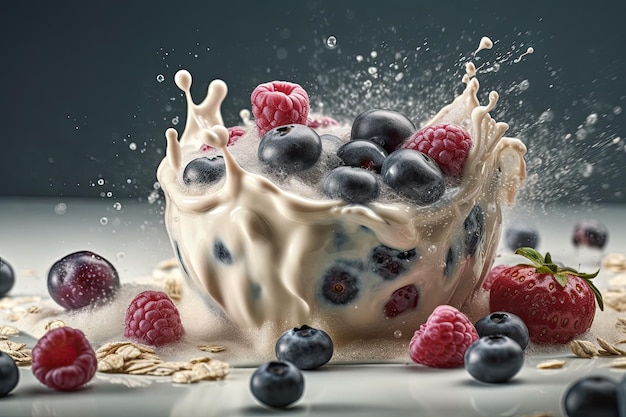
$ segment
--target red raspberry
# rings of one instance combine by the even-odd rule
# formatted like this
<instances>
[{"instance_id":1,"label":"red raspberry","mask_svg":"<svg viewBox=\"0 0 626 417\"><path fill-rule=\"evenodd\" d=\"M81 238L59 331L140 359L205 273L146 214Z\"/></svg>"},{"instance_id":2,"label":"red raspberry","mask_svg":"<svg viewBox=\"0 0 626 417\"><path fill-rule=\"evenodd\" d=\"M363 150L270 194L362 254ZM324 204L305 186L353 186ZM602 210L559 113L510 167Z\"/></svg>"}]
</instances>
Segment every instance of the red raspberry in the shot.
<instances>
[{"instance_id":1,"label":"red raspberry","mask_svg":"<svg viewBox=\"0 0 626 417\"><path fill-rule=\"evenodd\" d=\"M471 344L479 338L476 329L468 317L452 306L446 305L439 305L432 313L425 324L421 325L420 329L416 331L410 342L409 349L410 356L413 361L430 367L441 368L450 368L463 365L465 351Z\"/></svg>"},{"instance_id":2,"label":"red raspberry","mask_svg":"<svg viewBox=\"0 0 626 417\"><path fill-rule=\"evenodd\" d=\"M229 134L229 138L227 143L227 147L232 145L245 134L245 130L243 127L239 126L235 126L227 128ZM206 151L213 148L209 145L205 144L203 144L200 149L202 151Z\"/></svg>"},{"instance_id":3,"label":"red raspberry","mask_svg":"<svg viewBox=\"0 0 626 417\"><path fill-rule=\"evenodd\" d=\"M508 265L500 264L502 265L497 265L492 268L487 275L482 284L482 288L487 291L490 291L491 288L494 280L496 279L503 270L509 267Z\"/></svg>"},{"instance_id":4,"label":"red raspberry","mask_svg":"<svg viewBox=\"0 0 626 417\"><path fill-rule=\"evenodd\" d=\"M126 312L124 336L142 343L154 346L159 346L179 340L183 333L183 328L178 309L166 293L161 291L154 291L148 290L140 293L132 300Z\"/></svg>"},{"instance_id":5,"label":"red raspberry","mask_svg":"<svg viewBox=\"0 0 626 417\"><path fill-rule=\"evenodd\" d=\"M68 327L62 327L51 330L40 339L32 350L32 372L41 383L55 390L68 391L76 390L92 379L97 369L97 359L94 351L82 331Z\"/></svg>"},{"instance_id":6,"label":"red raspberry","mask_svg":"<svg viewBox=\"0 0 626 417\"><path fill-rule=\"evenodd\" d=\"M260 137L273 128L289 124L298 124L307 125L307 121L309 112L309 98L307 93L300 85L292 83L279 81L275 81L267 83L261 84L255 88L251 96L252 110Z\"/></svg>"},{"instance_id":7,"label":"red raspberry","mask_svg":"<svg viewBox=\"0 0 626 417\"><path fill-rule=\"evenodd\" d=\"M442 123L425 127L421 129L401 144L400 148L405 148L417 150L429 156L435 160L444 174L454 178L460 178L463 173L465 164L472 142L469 132L458 126L446 123Z\"/></svg>"}]
</instances>

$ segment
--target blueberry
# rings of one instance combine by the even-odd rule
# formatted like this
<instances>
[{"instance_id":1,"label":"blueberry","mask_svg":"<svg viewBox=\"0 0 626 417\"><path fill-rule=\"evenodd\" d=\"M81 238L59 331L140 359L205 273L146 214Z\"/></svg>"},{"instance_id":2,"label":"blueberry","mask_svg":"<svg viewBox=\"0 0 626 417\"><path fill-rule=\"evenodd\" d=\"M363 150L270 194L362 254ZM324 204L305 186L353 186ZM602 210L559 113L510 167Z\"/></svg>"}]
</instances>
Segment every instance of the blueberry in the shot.
<instances>
[{"instance_id":1,"label":"blueberry","mask_svg":"<svg viewBox=\"0 0 626 417\"><path fill-rule=\"evenodd\" d=\"M250 389L255 398L269 407L280 408L286 407L292 404L301 398L304 390L304 378L302 373L294 364L284 361L269 361L259 366L253 373L250 380Z\"/></svg>"},{"instance_id":2,"label":"blueberry","mask_svg":"<svg viewBox=\"0 0 626 417\"><path fill-rule=\"evenodd\" d=\"M9 394L17 385L19 381L19 370L14 360L6 353L0 350L0 397L3 397Z\"/></svg>"},{"instance_id":3,"label":"blueberry","mask_svg":"<svg viewBox=\"0 0 626 417\"><path fill-rule=\"evenodd\" d=\"M378 181L375 175L365 169L346 166L339 166L330 171L324 179L322 187L325 194L332 199L340 199L349 203L360 204L364 204L376 199L379 195L379 186Z\"/></svg>"},{"instance_id":4,"label":"blueberry","mask_svg":"<svg viewBox=\"0 0 626 417\"><path fill-rule=\"evenodd\" d=\"M312 167L316 164L320 157L322 149L322 143L320 137L314 130L307 126L298 124L291 124L274 128L266 133L261 139L258 148L258 159L270 167L288 173L292 173L306 170Z\"/></svg>"},{"instance_id":5,"label":"blueberry","mask_svg":"<svg viewBox=\"0 0 626 417\"><path fill-rule=\"evenodd\" d=\"M275 348L275 353L278 360L291 362L301 370L309 370L318 368L327 363L331 358L333 354L333 343L330 337L325 331L304 325L299 328L294 328L286 331L278 338Z\"/></svg>"},{"instance_id":6,"label":"blueberry","mask_svg":"<svg viewBox=\"0 0 626 417\"><path fill-rule=\"evenodd\" d=\"M371 269L385 280L391 280L407 272L418 256L415 249L412 249L404 251L384 245L378 245L372 249L369 256Z\"/></svg>"},{"instance_id":7,"label":"blueberry","mask_svg":"<svg viewBox=\"0 0 626 417\"><path fill-rule=\"evenodd\" d=\"M474 255L484 236L485 228L485 214L483 210L479 205L475 205L470 212L464 221L464 225L465 237L464 242L466 251L468 255Z\"/></svg>"},{"instance_id":8,"label":"blueberry","mask_svg":"<svg viewBox=\"0 0 626 417\"><path fill-rule=\"evenodd\" d=\"M14 271L11 265L4 259L0 258L0 297L2 297L8 293L12 289L15 282L15 276Z\"/></svg>"},{"instance_id":9,"label":"blueberry","mask_svg":"<svg viewBox=\"0 0 626 417\"><path fill-rule=\"evenodd\" d=\"M480 337L499 334L507 336L511 338L517 342L523 350L526 348L529 342L529 332L527 326L520 317L511 313L503 312L494 312L476 321L475 326L477 332Z\"/></svg>"},{"instance_id":10,"label":"blueberry","mask_svg":"<svg viewBox=\"0 0 626 417\"><path fill-rule=\"evenodd\" d=\"M395 190L409 198L419 205L428 205L434 203L442 197L445 191L445 185L443 175L439 167L434 160L421 152L410 149L400 149L390 154L384 161L381 171L384 181Z\"/></svg>"},{"instance_id":11,"label":"blueberry","mask_svg":"<svg viewBox=\"0 0 626 417\"><path fill-rule=\"evenodd\" d=\"M337 151L337 156L342 160L345 165L368 169L376 172L380 172L383 163L388 153L379 145L369 140L360 140L351 140L340 147Z\"/></svg>"},{"instance_id":12,"label":"blueberry","mask_svg":"<svg viewBox=\"0 0 626 417\"><path fill-rule=\"evenodd\" d=\"M188 185L193 184L210 184L217 181L223 177L225 173L225 162L223 156L217 154L216 156L210 157L205 156L194 159L187 164L183 172L183 182Z\"/></svg>"},{"instance_id":13,"label":"blueberry","mask_svg":"<svg viewBox=\"0 0 626 417\"><path fill-rule=\"evenodd\" d=\"M539 241L539 234L536 228L528 224L521 222L515 222L506 227L504 236L507 247L513 251L521 247L537 248Z\"/></svg>"},{"instance_id":14,"label":"blueberry","mask_svg":"<svg viewBox=\"0 0 626 417\"><path fill-rule=\"evenodd\" d=\"M576 223L572 239L574 246L587 246L592 248L603 249L608 240L608 230L605 225L598 220L594 219L583 219Z\"/></svg>"},{"instance_id":15,"label":"blueberry","mask_svg":"<svg viewBox=\"0 0 626 417\"><path fill-rule=\"evenodd\" d=\"M355 267L346 263L338 263L330 267L323 275L321 293L322 297L333 304L340 305L344 305L349 303L357 297L360 285L358 277L360 271Z\"/></svg>"},{"instance_id":16,"label":"blueberry","mask_svg":"<svg viewBox=\"0 0 626 417\"><path fill-rule=\"evenodd\" d=\"M213 253L214 257L224 263L229 265L233 263L233 259L231 254L229 250L221 240L217 239L214 244L213 249Z\"/></svg>"},{"instance_id":17,"label":"blueberry","mask_svg":"<svg viewBox=\"0 0 626 417\"><path fill-rule=\"evenodd\" d=\"M500 383L508 381L516 375L522 368L524 361L524 354L522 349L518 343L507 336L501 335L491 335L482 337L470 345L467 349L464 356L464 362L465 368L472 377L479 381L489 383Z\"/></svg>"},{"instance_id":18,"label":"blueberry","mask_svg":"<svg viewBox=\"0 0 626 417\"><path fill-rule=\"evenodd\" d=\"M362 112L358 115L353 122L351 133L351 139L365 139L370 140L380 145L389 153L394 152L403 141L414 133L416 129L412 121L403 114L397 111L381 109L373 109Z\"/></svg>"},{"instance_id":19,"label":"blueberry","mask_svg":"<svg viewBox=\"0 0 626 417\"><path fill-rule=\"evenodd\" d=\"M385 316L390 318L395 317L404 312L410 310L415 309L417 306L419 298L419 292L416 286L412 284L410 284L397 289L393 292L384 307Z\"/></svg>"},{"instance_id":20,"label":"blueberry","mask_svg":"<svg viewBox=\"0 0 626 417\"><path fill-rule=\"evenodd\" d=\"M563 398L563 405L566 415L570 417L615 417L619 416L618 397L619 384L608 377L602 376L587 376L579 379L566 388Z\"/></svg>"}]
</instances>

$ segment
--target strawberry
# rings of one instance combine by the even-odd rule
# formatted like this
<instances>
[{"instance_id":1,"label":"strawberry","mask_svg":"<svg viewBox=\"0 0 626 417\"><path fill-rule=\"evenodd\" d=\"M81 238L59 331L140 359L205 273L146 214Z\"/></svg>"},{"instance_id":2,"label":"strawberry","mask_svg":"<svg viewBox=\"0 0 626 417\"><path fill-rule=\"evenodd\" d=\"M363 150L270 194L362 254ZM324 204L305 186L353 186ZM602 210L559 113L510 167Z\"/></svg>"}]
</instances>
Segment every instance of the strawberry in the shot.
<instances>
[{"instance_id":1,"label":"strawberry","mask_svg":"<svg viewBox=\"0 0 626 417\"><path fill-rule=\"evenodd\" d=\"M518 264L501 270L492 283L489 305L491 312L505 311L519 316L526 324L532 341L539 344L556 343L567 343L590 328L595 315L597 301L599 308L603 310L602 296L591 280L596 277L599 271L592 274L582 273L570 268L562 267L553 262L548 252L544 257L533 248L523 247L514 252L530 260L532 264Z\"/></svg>"}]
</instances>

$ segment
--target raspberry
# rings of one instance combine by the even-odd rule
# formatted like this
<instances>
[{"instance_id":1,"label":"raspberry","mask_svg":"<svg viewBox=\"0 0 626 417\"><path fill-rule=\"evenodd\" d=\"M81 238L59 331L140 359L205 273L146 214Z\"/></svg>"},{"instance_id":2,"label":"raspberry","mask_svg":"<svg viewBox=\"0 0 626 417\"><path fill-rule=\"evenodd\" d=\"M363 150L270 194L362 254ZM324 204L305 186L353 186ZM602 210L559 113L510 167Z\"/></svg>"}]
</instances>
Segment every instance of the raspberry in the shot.
<instances>
[{"instance_id":1,"label":"raspberry","mask_svg":"<svg viewBox=\"0 0 626 417\"><path fill-rule=\"evenodd\" d=\"M275 81L267 83L261 84L255 88L251 96L252 110L260 136L262 136L270 130L277 127L289 124L298 124L307 125L309 110L309 98L307 93L300 85L292 83L279 81Z\"/></svg>"},{"instance_id":2,"label":"raspberry","mask_svg":"<svg viewBox=\"0 0 626 417\"><path fill-rule=\"evenodd\" d=\"M179 340L183 333L183 329L179 311L167 294L161 291L155 291L147 290L137 295L131 302L126 312L124 336L142 343L154 346L159 346Z\"/></svg>"},{"instance_id":3,"label":"raspberry","mask_svg":"<svg viewBox=\"0 0 626 417\"><path fill-rule=\"evenodd\" d=\"M245 130L243 127L239 126L235 126L227 128L229 134L229 138L227 143L227 147L232 145L245 134ZM213 148L209 145L205 144L203 144L200 149L202 151L206 151Z\"/></svg>"},{"instance_id":4,"label":"raspberry","mask_svg":"<svg viewBox=\"0 0 626 417\"><path fill-rule=\"evenodd\" d=\"M465 164L472 142L469 132L458 126L446 123L435 124L421 129L402 143L400 147L416 150L428 155L436 161L444 174L454 178L460 178L463 173Z\"/></svg>"},{"instance_id":5,"label":"raspberry","mask_svg":"<svg viewBox=\"0 0 626 417\"><path fill-rule=\"evenodd\" d=\"M478 337L477 331L469 318L452 306L446 305L439 305L432 313L425 324L421 325L420 329L416 331L409 344L409 354L414 362L436 368L450 368L463 365L465 351Z\"/></svg>"},{"instance_id":6,"label":"raspberry","mask_svg":"<svg viewBox=\"0 0 626 417\"><path fill-rule=\"evenodd\" d=\"M52 330L45 334L37 343L32 351L32 371L36 378L45 385L55 390L68 391L76 390L92 379L97 369L97 359L94 351L82 331L68 327L61 327Z\"/></svg>"}]
</instances>

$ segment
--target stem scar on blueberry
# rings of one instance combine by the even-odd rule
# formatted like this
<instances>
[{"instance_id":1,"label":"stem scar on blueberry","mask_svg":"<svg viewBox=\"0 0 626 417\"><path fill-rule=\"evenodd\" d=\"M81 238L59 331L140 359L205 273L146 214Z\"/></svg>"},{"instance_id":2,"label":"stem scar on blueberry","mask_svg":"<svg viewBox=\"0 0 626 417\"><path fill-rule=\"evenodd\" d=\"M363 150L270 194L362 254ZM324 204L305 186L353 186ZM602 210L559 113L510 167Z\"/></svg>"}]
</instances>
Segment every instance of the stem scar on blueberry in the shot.
<instances>
[{"instance_id":1,"label":"stem scar on blueberry","mask_svg":"<svg viewBox=\"0 0 626 417\"><path fill-rule=\"evenodd\" d=\"M556 282L564 288L566 284L568 275L576 276L582 278L587 284L592 291L595 297L601 312L604 308L603 299L601 293L591 280L599 275L600 269L595 272L590 274L580 272L572 268L561 266L553 262L550 253L546 252L545 258L538 251L530 247L522 247L515 250L515 254L523 256L531 261L531 264L518 264L521 266L531 266L536 268L537 273L546 274L551 275Z\"/></svg>"}]
</instances>

